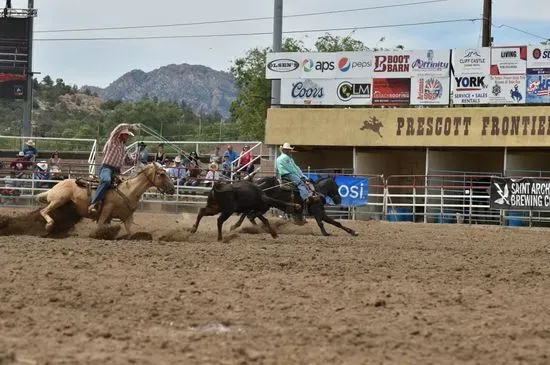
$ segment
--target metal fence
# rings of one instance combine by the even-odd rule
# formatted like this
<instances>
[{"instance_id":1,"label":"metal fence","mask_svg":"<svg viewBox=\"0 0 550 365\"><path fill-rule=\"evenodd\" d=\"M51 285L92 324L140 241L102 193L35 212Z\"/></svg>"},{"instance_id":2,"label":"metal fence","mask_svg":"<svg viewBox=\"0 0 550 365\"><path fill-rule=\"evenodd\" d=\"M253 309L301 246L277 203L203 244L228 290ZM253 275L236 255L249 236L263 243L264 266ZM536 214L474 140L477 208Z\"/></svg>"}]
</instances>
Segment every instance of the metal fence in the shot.
<instances>
[{"instance_id":1,"label":"metal fence","mask_svg":"<svg viewBox=\"0 0 550 365\"><path fill-rule=\"evenodd\" d=\"M352 175L367 178L369 182L367 201L365 205L355 207L333 206L327 205L325 209L329 215L338 219L374 220L384 220L395 222L444 223L467 224L488 224L518 226L550 226L550 212L530 211L525 212L496 210L490 208L489 192L491 177L498 174L478 175L464 173L451 175L394 175L386 177L382 175ZM141 201L141 209L149 209L155 205L166 211L173 212L193 211L205 204L210 187L203 183L198 186L178 186L174 195L161 195L153 188L146 192ZM10 207L21 206L36 206L35 195L48 189L60 180L37 180L31 175L18 179L7 176L2 179L0 200L2 205Z\"/></svg>"}]
</instances>

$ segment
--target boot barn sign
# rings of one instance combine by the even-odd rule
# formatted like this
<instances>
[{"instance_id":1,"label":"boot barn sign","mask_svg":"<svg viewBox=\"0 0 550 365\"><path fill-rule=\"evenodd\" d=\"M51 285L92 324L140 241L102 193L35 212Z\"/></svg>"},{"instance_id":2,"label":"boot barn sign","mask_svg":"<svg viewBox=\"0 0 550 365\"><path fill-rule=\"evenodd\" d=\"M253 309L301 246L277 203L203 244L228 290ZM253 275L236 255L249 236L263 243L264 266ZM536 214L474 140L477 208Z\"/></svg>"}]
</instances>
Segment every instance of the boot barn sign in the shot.
<instances>
[{"instance_id":1,"label":"boot barn sign","mask_svg":"<svg viewBox=\"0 0 550 365\"><path fill-rule=\"evenodd\" d=\"M491 209L516 210L525 210L550 211L550 179L525 178L521 179L501 178L494 177L491 179L490 194L490 203Z\"/></svg>"},{"instance_id":2,"label":"boot barn sign","mask_svg":"<svg viewBox=\"0 0 550 365\"><path fill-rule=\"evenodd\" d=\"M505 108L500 107L490 108L433 108L357 109L269 109L266 130L266 144L281 144L292 134L294 144L314 146L369 146L432 147L550 147L550 106L539 107Z\"/></svg>"}]
</instances>

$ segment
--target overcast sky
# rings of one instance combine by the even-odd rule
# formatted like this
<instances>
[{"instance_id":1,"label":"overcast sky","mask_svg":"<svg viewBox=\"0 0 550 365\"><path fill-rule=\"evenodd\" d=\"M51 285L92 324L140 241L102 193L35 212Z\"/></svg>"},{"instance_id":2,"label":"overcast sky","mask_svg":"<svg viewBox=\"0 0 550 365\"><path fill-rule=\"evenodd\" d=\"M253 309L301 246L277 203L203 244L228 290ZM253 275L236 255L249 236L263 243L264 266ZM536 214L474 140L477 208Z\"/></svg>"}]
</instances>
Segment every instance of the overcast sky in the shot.
<instances>
[{"instance_id":1,"label":"overcast sky","mask_svg":"<svg viewBox=\"0 0 550 365\"><path fill-rule=\"evenodd\" d=\"M134 40L68 41L39 41L45 38L72 38L185 35L233 33L272 32L272 19L245 22L144 29L49 33L40 31L65 29L167 24L273 16L273 0L158 0L154 1L136 0L35 0L38 16L35 23L34 69L44 75L48 74L55 78L62 77L67 84L105 86L132 69L152 70L171 63L202 64L218 70L228 71L233 60L244 55L246 50L258 46L271 46L272 35L199 38ZM436 3L393 8L311 16L283 18L283 31L359 27L481 17L483 0L448 0ZM356 30L353 36L370 46L390 47L401 44L410 49L474 47L481 44L481 21L432 25ZM548 21L550 10L550 0L493 0L493 35L496 45L536 44L543 40L538 37L550 38L550 27ZM352 9L385 5L418 2L423 0L349 0L345 2L330 0L285 0L284 15ZM322 32L285 34L300 39L310 47ZM28 0L12 0L13 7L26 7ZM332 35L347 36L351 31L331 31ZM514 27L533 34L533 36L508 28ZM385 42L379 42L381 37L385 37Z\"/></svg>"}]
</instances>

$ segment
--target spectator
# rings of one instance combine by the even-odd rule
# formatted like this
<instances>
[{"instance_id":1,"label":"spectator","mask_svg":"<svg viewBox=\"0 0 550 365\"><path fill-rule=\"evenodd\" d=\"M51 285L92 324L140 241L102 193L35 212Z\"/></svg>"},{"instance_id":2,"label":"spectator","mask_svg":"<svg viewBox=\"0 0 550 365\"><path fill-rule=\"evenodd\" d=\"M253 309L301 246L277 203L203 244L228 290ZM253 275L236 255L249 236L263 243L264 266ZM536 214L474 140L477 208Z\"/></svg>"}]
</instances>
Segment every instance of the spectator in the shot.
<instances>
[{"instance_id":1,"label":"spectator","mask_svg":"<svg viewBox=\"0 0 550 365\"><path fill-rule=\"evenodd\" d=\"M213 181L218 181L220 178L220 174L218 170L218 166L215 162L209 165L209 170L206 175L205 179L207 184L213 185Z\"/></svg>"},{"instance_id":2,"label":"spectator","mask_svg":"<svg viewBox=\"0 0 550 365\"><path fill-rule=\"evenodd\" d=\"M57 178L60 173L61 173L61 169L60 164L61 166L61 159L59 158L59 154L56 150L51 156L49 163L51 177L52 179Z\"/></svg>"},{"instance_id":3,"label":"spectator","mask_svg":"<svg viewBox=\"0 0 550 365\"><path fill-rule=\"evenodd\" d=\"M18 154L16 159L10 163L10 167L14 173L14 177L19 179L24 177L25 173L26 173L28 168L32 165L32 163L26 160L25 157L24 152L20 151Z\"/></svg>"},{"instance_id":4,"label":"spectator","mask_svg":"<svg viewBox=\"0 0 550 365\"><path fill-rule=\"evenodd\" d=\"M157 147L157 151L155 155L154 162L159 162L157 163L163 164L164 163L166 159L166 155L164 151L164 144L160 143Z\"/></svg>"},{"instance_id":5,"label":"spectator","mask_svg":"<svg viewBox=\"0 0 550 365\"><path fill-rule=\"evenodd\" d=\"M23 155L24 153L25 160L34 162L38 154L38 152L36 148L35 149L35 144L33 140L27 140L29 141L25 142L25 146L23 150Z\"/></svg>"},{"instance_id":6,"label":"spectator","mask_svg":"<svg viewBox=\"0 0 550 365\"><path fill-rule=\"evenodd\" d=\"M194 151L189 154L188 159L197 166L199 166L199 158L198 154Z\"/></svg>"},{"instance_id":7,"label":"spectator","mask_svg":"<svg viewBox=\"0 0 550 365\"><path fill-rule=\"evenodd\" d=\"M142 141L141 140L138 144L139 161L143 164L148 164L149 156L148 152L146 149L146 144Z\"/></svg>"},{"instance_id":8,"label":"spectator","mask_svg":"<svg viewBox=\"0 0 550 365\"><path fill-rule=\"evenodd\" d=\"M34 179L37 180L49 180L50 178L50 174L48 170L48 163L45 161L40 161L40 162L36 164L36 168L34 174ZM48 188L50 185L46 182L35 182L35 187L42 188Z\"/></svg>"},{"instance_id":9,"label":"spectator","mask_svg":"<svg viewBox=\"0 0 550 365\"><path fill-rule=\"evenodd\" d=\"M186 173L185 169L181 162L181 158L179 155L175 157L174 161L174 165L168 169L168 174L176 185L183 185L185 181L185 177Z\"/></svg>"},{"instance_id":10,"label":"spectator","mask_svg":"<svg viewBox=\"0 0 550 365\"><path fill-rule=\"evenodd\" d=\"M220 164L222 163L222 158L220 150L220 146L216 146L214 152L212 156L212 162L214 162Z\"/></svg>"},{"instance_id":11,"label":"spectator","mask_svg":"<svg viewBox=\"0 0 550 365\"><path fill-rule=\"evenodd\" d=\"M224 153L224 157L227 156L229 157L229 161L232 165L239 157L239 155L233 149L232 145L228 145L227 148L227 149Z\"/></svg>"},{"instance_id":12,"label":"spectator","mask_svg":"<svg viewBox=\"0 0 550 365\"><path fill-rule=\"evenodd\" d=\"M224 156L224 160L221 166L221 175L226 178L229 179L231 178L231 164L229 161L229 156Z\"/></svg>"},{"instance_id":13,"label":"spectator","mask_svg":"<svg viewBox=\"0 0 550 365\"><path fill-rule=\"evenodd\" d=\"M242 153L241 151L239 169L243 168L240 170L248 175L254 171L254 166L252 163L253 157L251 152L249 151L250 147L248 145L244 145ZM249 164L248 166L246 165Z\"/></svg>"},{"instance_id":14,"label":"spectator","mask_svg":"<svg viewBox=\"0 0 550 365\"><path fill-rule=\"evenodd\" d=\"M199 177L201 172L197 165L193 162L188 163L188 170L186 176L186 180L185 185L188 186L197 186L198 184L198 180L197 180Z\"/></svg>"}]
</instances>

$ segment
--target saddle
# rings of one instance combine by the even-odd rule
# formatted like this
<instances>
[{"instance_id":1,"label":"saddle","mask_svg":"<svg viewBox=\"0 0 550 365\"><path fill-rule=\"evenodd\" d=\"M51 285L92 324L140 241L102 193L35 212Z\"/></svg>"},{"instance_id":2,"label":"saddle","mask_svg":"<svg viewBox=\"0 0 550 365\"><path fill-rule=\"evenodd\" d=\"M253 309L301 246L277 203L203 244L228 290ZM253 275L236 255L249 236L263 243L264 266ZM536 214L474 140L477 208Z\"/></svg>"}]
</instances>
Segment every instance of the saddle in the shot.
<instances>
[{"instance_id":1,"label":"saddle","mask_svg":"<svg viewBox=\"0 0 550 365\"><path fill-rule=\"evenodd\" d=\"M290 180L285 178L277 177L277 181L279 182L279 187L283 190L285 190L293 192L298 192L298 187ZM313 184L311 182L307 181L305 183L309 190L315 194L316 194L315 188Z\"/></svg>"},{"instance_id":2,"label":"saddle","mask_svg":"<svg viewBox=\"0 0 550 365\"><path fill-rule=\"evenodd\" d=\"M77 178L75 181L76 185L83 188L88 189L88 191L95 190L99 187L100 183L99 179L95 176L90 176L86 178ZM114 176L110 188L116 188L123 180L118 176Z\"/></svg>"}]
</instances>

